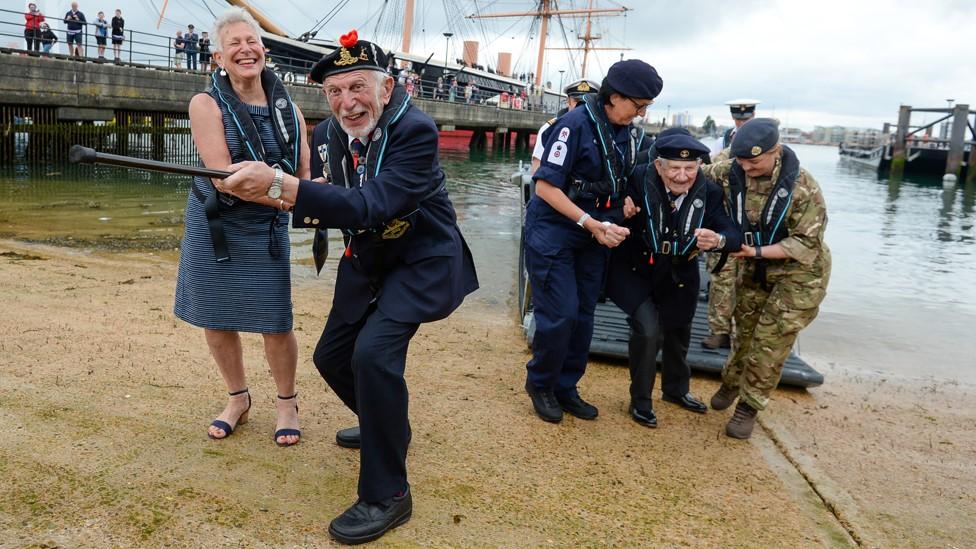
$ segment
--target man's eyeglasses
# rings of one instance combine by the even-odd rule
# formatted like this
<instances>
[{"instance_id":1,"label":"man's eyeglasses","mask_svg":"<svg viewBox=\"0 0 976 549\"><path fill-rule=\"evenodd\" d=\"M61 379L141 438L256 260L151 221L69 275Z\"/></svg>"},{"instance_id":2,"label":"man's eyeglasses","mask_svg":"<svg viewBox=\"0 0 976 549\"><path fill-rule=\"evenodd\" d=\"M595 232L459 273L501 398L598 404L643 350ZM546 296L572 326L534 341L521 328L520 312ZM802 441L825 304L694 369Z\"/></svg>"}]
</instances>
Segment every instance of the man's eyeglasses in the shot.
<instances>
[{"instance_id":1,"label":"man's eyeglasses","mask_svg":"<svg viewBox=\"0 0 976 549\"><path fill-rule=\"evenodd\" d=\"M645 114L647 109L654 101L652 100L647 103L643 104L639 103L632 98L628 97L626 98L633 104L636 109L637 114L641 115Z\"/></svg>"}]
</instances>

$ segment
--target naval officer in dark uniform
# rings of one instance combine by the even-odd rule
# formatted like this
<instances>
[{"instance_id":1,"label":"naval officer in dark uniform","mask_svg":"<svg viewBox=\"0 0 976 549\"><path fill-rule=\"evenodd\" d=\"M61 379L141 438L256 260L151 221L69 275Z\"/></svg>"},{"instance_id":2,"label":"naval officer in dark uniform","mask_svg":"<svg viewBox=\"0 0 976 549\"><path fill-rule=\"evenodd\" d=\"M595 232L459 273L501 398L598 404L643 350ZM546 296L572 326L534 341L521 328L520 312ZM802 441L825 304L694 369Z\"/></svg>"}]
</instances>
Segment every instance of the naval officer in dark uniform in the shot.
<instances>
[{"instance_id":1,"label":"naval officer in dark uniform","mask_svg":"<svg viewBox=\"0 0 976 549\"><path fill-rule=\"evenodd\" d=\"M239 171L221 183L222 190L243 197L269 196L279 200L282 208L294 207L294 227L337 228L345 232L346 250L339 262L332 309L314 354L314 364L340 399L359 416L361 432L361 463L357 502L330 523L329 534L342 543L360 543L377 538L411 518L412 504L405 463L409 438L408 395L404 374L408 345L420 324L446 318L478 284L470 252L457 226L455 212L444 185L445 177L438 162L438 132L432 119L411 104L407 93L386 73L387 56L377 45L358 39L354 31L340 39L340 46L313 67L309 78L322 84L334 116L318 125L313 133L312 176L329 174L332 184L285 176L262 163L244 163L231 166Z\"/></svg>"},{"instance_id":2,"label":"naval officer in dark uniform","mask_svg":"<svg viewBox=\"0 0 976 549\"><path fill-rule=\"evenodd\" d=\"M580 397L577 386L585 371L593 327L594 308L604 281L609 249L620 244L630 232L617 224L624 220L627 178L632 170L637 153L644 147L643 132L631 124L634 118L644 113L662 89L662 81L653 67L640 60L625 60L611 66L597 96L586 96L582 105L559 118L546 133L541 165L535 173L536 191L526 208L525 233L525 259L531 285L536 330L533 342L533 355L527 366L526 390L538 415L545 421L560 422L565 411L581 419L596 419L599 410Z\"/></svg>"},{"instance_id":3,"label":"naval officer in dark uniform","mask_svg":"<svg viewBox=\"0 0 976 549\"><path fill-rule=\"evenodd\" d=\"M708 408L689 392L690 370L686 360L699 288L698 255L700 251L739 251L742 238L724 208L722 189L703 175L700 166L703 158L708 158L709 149L682 129L671 129L661 134L648 153L636 167L630 179L630 193L642 210L626 224L631 230L631 237L612 252L606 294L628 315L631 328L629 344L631 417L637 422L648 427L657 427L651 396L655 380L658 349L662 346L662 399L694 412L705 413Z\"/></svg>"}]
</instances>

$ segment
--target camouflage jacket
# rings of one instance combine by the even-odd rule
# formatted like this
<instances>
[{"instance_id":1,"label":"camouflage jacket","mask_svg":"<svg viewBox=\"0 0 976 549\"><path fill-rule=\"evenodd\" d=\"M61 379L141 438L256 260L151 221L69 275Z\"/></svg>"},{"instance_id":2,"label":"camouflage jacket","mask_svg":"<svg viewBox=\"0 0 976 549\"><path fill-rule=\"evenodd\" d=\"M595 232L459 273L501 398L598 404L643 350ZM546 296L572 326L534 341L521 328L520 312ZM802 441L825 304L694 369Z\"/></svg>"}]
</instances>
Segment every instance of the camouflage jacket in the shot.
<instances>
[{"instance_id":1,"label":"camouflage jacket","mask_svg":"<svg viewBox=\"0 0 976 549\"><path fill-rule=\"evenodd\" d=\"M788 211L786 220L789 236L778 242L789 258L784 260L768 260L767 279L772 284L784 277L800 279L812 286L825 286L830 273L831 261L830 251L824 239L827 217L826 205L821 189L810 173L801 168L800 173L796 180L791 204ZM768 197L780 172L781 160L777 158L772 176L760 178L746 177L746 188L744 210L749 220L754 223L758 220ZM706 175L720 184L729 200L728 182L733 160L726 160L701 167ZM746 259L739 265L744 266L750 277L753 261Z\"/></svg>"}]
</instances>

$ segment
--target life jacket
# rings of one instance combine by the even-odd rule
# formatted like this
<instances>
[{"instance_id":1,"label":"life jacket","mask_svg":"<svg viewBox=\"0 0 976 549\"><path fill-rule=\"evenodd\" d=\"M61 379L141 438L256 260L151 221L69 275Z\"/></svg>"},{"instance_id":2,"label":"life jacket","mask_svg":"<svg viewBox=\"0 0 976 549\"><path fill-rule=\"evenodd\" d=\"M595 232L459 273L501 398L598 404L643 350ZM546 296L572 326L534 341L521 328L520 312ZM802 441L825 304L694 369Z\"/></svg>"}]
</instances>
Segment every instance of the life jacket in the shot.
<instances>
[{"instance_id":1,"label":"life jacket","mask_svg":"<svg viewBox=\"0 0 976 549\"><path fill-rule=\"evenodd\" d=\"M800 171L799 162L795 154L789 147L782 146L780 173L767 199L758 222L754 224L750 222L744 211L746 176L738 162L733 162L729 177L729 199L730 213L733 220L742 230L744 243L749 246L765 246L774 244L789 236L789 231L784 221L791 204L795 183ZM768 259L757 259L753 275L753 281L761 285L764 290L769 291L770 287L766 278ZM716 269L721 268L722 260Z\"/></svg>"},{"instance_id":2,"label":"life jacket","mask_svg":"<svg viewBox=\"0 0 976 549\"><path fill-rule=\"evenodd\" d=\"M287 173L294 175L298 169L301 143L300 128L296 109L282 82L270 69L265 68L261 75L261 83L268 101L275 138L283 155L279 166ZM227 76L215 71L211 76L211 82L206 91L217 103L222 113L227 112L240 136L243 145L239 150L230 151L233 163L250 160L265 161L265 150L256 126L245 107L235 93ZM224 202L226 208L232 206L238 202L216 191L205 196L195 184L190 187L198 199L203 202L217 262L229 261L230 257L220 217L220 202ZM272 233L277 216L277 211L271 222ZM275 257L276 251L272 245L268 252Z\"/></svg>"},{"instance_id":3,"label":"life jacket","mask_svg":"<svg viewBox=\"0 0 976 549\"><path fill-rule=\"evenodd\" d=\"M283 83L270 69L265 68L261 75L261 83L268 101L275 137L283 154L281 168L290 174L296 173L299 165L301 139L299 122L296 109ZM245 145L241 151L231 151L233 162L238 162L247 160L264 161L265 151L256 127L244 105L233 90L228 77L220 75L218 70L211 75L211 83L207 91L224 110L229 112Z\"/></svg>"},{"instance_id":4,"label":"life jacket","mask_svg":"<svg viewBox=\"0 0 976 549\"><path fill-rule=\"evenodd\" d=\"M599 202L606 198L606 208L611 208L614 201L619 201L626 186L627 179L631 174L636 164L636 158L645 137L644 131L630 124L628 145L621 155L614 143L614 135L604 109L603 103L594 94L587 94L583 99L583 105L596 133L603 163L601 179L596 181L574 180L570 188L569 196L573 201L598 199Z\"/></svg>"},{"instance_id":5,"label":"life jacket","mask_svg":"<svg viewBox=\"0 0 976 549\"><path fill-rule=\"evenodd\" d=\"M411 106L410 97L402 86L395 85L391 98L370 135L362 139L367 147L365 157L360 160L358 169L364 173L357 173L357 168L353 168L353 161L348 144L348 136L340 127L334 116L328 119L326 156L323 163L327 165L332 183L349 188L359 187L375 178L382 167L391 128L398 122ZM409 218L418 208L398 213L394 218L374 227L355 229L342 229L343 233L350 237L367 232L377 233L387 240L399 238L409 229ZM418 201L419 208L419 203L431 198L445 189L445 179L442 177L438 185Z\"/></svg>"},{"instance_id":6,"label":"life jacket","mask_svg":"<svg viewBox=\"0 0 976 549\"><path fill-rule=\"evenodd\" d=\"M782 146L781 166L779 176L768 196L758 223L752 224L744 212L746 175L737 161L732 163L729 179L729 204L731 217L742 231L745 244L749 246L764 246L774 244L790 235L784 222L788 209L791 204L795 183L800 171L799 162L794 152L786 146Z\"/></svg>"},{"instance_id":7,"label":"life jacket","mask_svg":"<svg viewBox=\"0 0 976 549\"><path fill-rule=\"evenodd\" d=\"M395 85L390 100L369 136L361 139L368 144L366 151L357 168L353 168L353 159L348 145L349 139L334 117L327 120L326 144L318 150L331 183L354 189L363 185L377 184L373 180L379 173L382 167L390 132L411 106L410 97L402 86ZM417 224L421 215L420 205L446 190L446 179L440 171L434 188L420 199L412 209L398 213L391 219L373 227L350 229L342 229L346 246L344 256L353 257L360 265L368 278L372 292L378 292L384 275L403 254L410 239L406 238ZM322 231L317 231L313 243L313 255L327 244Z\"/></svg>"},{"instance_id":8,"label":"life jacket","mask_svg":"<svg viewBox=\"0 0 976 549\"><path fill-rule=\"evenodd\" d=\"M703 172L699 170L695 181L688 191L677 211L672 212L665 188L653 164L649 164L642 182L643 207L646 214L646 227L643 236L645 243L654 255L674 256L678 258L687 258L698 249L694 246L696 241L695 230L702 227L705 215L707 202L707 184Z\"/></svg>"}]
</instances>

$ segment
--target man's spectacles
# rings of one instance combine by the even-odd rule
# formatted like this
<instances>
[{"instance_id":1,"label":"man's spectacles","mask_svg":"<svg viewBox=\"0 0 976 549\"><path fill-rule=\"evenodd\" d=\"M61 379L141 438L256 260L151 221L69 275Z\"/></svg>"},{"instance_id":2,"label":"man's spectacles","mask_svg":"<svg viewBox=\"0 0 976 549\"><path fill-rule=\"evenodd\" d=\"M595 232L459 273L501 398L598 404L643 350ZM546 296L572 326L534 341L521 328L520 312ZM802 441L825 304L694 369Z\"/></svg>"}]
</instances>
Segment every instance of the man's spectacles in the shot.
<instances>
[{"instance_id":1,"label":"man's spectacles","mask_svg":"<svg viewBox=\"0 0 976 549\"><path fill-rule=\"evenodd\" d=\"M636 109L637 114L641 115L645 115L647 108L655 101L651 100L647 103L643 104L639 103L632 98L628 97L626 98L633 104Z\"/></svg>"}]
</instances>

